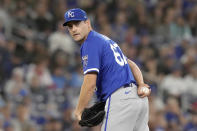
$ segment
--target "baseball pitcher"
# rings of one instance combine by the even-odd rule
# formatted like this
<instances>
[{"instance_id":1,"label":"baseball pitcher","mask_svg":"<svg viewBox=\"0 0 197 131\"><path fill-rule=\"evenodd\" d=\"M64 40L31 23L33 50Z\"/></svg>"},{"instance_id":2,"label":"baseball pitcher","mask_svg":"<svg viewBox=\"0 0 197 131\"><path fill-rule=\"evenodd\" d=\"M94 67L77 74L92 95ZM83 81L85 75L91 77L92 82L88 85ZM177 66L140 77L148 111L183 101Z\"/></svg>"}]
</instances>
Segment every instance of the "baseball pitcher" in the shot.
<instances>
[{"instance_id":1,"label":"baseball pitcher","mask_svg":"<svg viewBox=\"0 0 197 131\"><path fill-rule=\"evenodd\" d=\"M75 112L76 119L78 119L81 126L87 126L91 127L102 123L101 131L149 131L148 122L149 107L148 106L148 100L147 96L150 95L151 90L148 85L144 83L143 77L141 72L137 65L132 61L128 59L122 52L117 43L105 36L97 32L92 29L90 21L87 16L86 12L79 8L75 8L67 11L64 16L66 22L63 24L68 30L73 39L81 45L81 56L83 68L84 76L84 80L81 89L78 103L76 107ZM95 91L99 102L94 105L90 108L86 108L94 93Z\"/></svg>"}]
</instances>

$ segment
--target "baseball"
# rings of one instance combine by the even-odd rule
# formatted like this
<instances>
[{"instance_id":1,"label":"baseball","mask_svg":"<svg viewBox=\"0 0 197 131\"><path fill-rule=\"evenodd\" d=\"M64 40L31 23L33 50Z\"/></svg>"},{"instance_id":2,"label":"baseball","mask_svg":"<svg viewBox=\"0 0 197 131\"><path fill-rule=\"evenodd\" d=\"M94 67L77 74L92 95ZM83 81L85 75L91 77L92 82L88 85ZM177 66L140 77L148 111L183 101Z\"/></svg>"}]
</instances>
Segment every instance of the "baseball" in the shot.
<instances>
[{"instance_id":1,"label":"baseball","mask_svg":"<svg viewBox=\"0 0 197 131\"><path fill-rule=\"evenodd\" d=\"M143 93L148 94L149 92L149 88L145 87L144 87L141 89Z\"/></svg>"}]
</instances>

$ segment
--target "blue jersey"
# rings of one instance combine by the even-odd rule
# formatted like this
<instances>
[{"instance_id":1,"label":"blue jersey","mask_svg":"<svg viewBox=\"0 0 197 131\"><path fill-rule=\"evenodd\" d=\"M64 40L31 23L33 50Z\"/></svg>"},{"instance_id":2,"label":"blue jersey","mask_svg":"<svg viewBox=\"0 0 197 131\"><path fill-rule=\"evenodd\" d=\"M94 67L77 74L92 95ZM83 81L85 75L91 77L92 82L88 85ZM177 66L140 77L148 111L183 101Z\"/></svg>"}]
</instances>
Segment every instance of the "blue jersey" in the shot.
<instances>
[{"instance_id":1,"label":"blue jersey","mask_svg":"<svg viewBox=\"0 0 197 131\"><path fill-rule=\"evenodd\" d=\"M88 35L87 39L84 42L81 47L81 55L83 67L84 75L88 73L89 72L96 72L98 73L97 77L97 81L96 83L97 89L96 93L99 100L104 101L115 91L121 87L127 84L134 83L136 83L128 63L127 64L127 59L122 52L118 45L112 40L105 36L94 31L91 31Z\"/></svg>"}]
</instances>

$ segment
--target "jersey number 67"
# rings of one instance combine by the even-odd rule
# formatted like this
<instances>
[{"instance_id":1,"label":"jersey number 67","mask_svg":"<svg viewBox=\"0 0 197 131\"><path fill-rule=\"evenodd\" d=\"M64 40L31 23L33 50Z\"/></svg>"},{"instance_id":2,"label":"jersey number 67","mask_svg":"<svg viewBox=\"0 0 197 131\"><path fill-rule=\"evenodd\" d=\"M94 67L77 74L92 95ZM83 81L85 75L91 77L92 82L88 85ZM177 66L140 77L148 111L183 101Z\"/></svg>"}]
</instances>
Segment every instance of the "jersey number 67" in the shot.
<instances>
[{"instance_id":1,"label":"jersey number 67","mask_svg":"<svg viewBox=\"0 0 197 131\"><path fill-rule=\"evenodd\" d=\"M114 54L115 59L117 63L121 66L125 66L123 65L127 64L127 62L126 58L117 44L118 43L113 43L115 44L110 44L110 46Z\"/></svg>"}]
</instances>

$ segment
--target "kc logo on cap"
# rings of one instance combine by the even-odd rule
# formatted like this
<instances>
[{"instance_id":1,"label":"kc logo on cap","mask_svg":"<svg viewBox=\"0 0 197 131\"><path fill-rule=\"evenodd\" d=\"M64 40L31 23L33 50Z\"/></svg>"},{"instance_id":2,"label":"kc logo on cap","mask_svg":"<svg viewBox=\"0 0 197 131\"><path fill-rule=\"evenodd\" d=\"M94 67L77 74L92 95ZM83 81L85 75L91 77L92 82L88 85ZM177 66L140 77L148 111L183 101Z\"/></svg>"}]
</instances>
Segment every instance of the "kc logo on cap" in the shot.
<instances>
[{"instance_id":1,"label":"kc logo on cap","mask_svg":"<svg viewBox=\"0 0 197 131\"><path fill-rule=\"evenodd\" d=\"M74 17L74 12L70 11L69 10L68 15L69 18L72 17L70 18Z\"/></svg>"}]
</instances>

